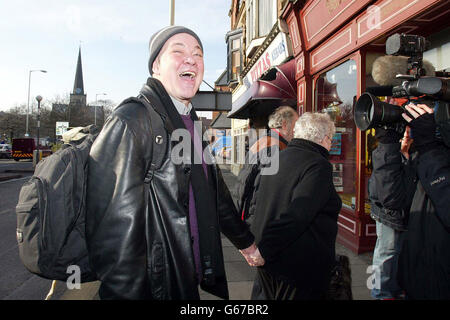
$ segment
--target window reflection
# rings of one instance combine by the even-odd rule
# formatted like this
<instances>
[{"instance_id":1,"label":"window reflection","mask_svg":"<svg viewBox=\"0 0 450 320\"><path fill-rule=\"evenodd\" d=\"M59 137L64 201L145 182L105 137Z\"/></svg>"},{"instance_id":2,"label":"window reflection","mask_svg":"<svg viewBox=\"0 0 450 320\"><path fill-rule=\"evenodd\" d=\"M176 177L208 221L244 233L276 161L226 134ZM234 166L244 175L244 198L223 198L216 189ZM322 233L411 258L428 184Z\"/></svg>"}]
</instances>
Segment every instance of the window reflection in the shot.
<instances>
[{"instance_id":1,"label":"window reflection","mask_svg":"<svg viewBox=\"0 0 450 320\"><path fill-rule=\"evenodd\" d=\"M343 203L343 207L354 210L356 203L355 193L356 161L356 130L353 118L353 106L356 101L357 89L357 69L355 60L348 60L340 65L320 75L316 82L315 89L315 96L316 110L328 113L334 122L336 127L336 133L333 138L333 143L330 152L330 161L333 166L333 180L336 190L342 198Z\"/></svg>"}]
</instances>

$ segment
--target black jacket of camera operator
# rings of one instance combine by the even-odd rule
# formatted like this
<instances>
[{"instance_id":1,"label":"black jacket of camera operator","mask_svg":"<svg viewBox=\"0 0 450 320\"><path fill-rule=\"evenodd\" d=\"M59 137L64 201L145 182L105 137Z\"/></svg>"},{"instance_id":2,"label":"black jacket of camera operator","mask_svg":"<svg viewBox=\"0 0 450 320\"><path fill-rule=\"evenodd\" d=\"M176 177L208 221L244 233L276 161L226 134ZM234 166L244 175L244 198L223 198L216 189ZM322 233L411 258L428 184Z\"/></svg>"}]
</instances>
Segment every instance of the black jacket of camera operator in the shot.
<instances>
[{"instance_id":1,"label":"black jacket of camera operator","mask_svg":"<svg viewBox=\"0 0 450 320\"><path fill-rule=\"evenodd\" d=\"M406 161L400 151L400 142L380 143L372 153L373 171L369 183L369 197L371 201L371 215L380 222L401 231L407 225L403 223L408 219L407 228L399 260L399 271L398 275L399 283L410 299L450 299L450 280L448 273L450 262L450 216L449 212L450 204L450 150L441 143L437 144L432 148L423 153L419 151L410 155L410 160Z\"/></svg>"},{"instance_id":2,"label":"black jacket of camera operator","mask_svg":"<svg viewBox=\"0 0 450 320\"><path fill-rule=\"evenodd\" d=\"M373 171L368 183L368 187L369 199L371 203L371 217L375 220L385 225L398 231L406 231L408 223L409 210L415 190L417 179L415 173L415 168L414 161L408 161L400 154L400 143L379 143L377 148L373 153Z\"/></svg>"}]
</instances>

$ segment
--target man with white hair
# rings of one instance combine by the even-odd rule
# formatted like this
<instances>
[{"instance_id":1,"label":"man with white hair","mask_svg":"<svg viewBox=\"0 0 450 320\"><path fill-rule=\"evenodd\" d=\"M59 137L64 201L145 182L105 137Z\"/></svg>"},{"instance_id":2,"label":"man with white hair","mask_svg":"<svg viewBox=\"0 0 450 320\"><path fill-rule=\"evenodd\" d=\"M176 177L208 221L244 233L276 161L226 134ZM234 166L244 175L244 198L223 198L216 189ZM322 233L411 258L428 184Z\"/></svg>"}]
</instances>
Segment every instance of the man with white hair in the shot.
<instances>
[{"instance_id":1,"label":"man with white hair","mask_svg":"<svg viewBox=\"0 0 450 320\"><path fill-rule=\"evenodd\" d=\"M335 241L337 233L337 219L342 203L333 185L332 166L328 159L332 136L335 132L335 126L327 113L306 113L300 116L295 125L293 138L286 149L280 153L278 174L262 176L256 206L256 214L251 229L255 236L258 258L265 262L263 266L258 268L257 281L259 281L267 298L277 300L324 299L329 285L331 271L335 261Z\"/></svg>"},{"instance_id":2,"label":"man with white hair","mask_svg":"<svg viewBox=\"0 0 450 320\"><path fill-rule=\"evenodd\" d=\"M238 209L242 219L251 223L252 217L255 212L256 204L256 195L259 185L261 170L271 166L270 159L277 156L280 151L285 149L292 138L295 122L298 118L298 114L294 108L289 106L280 106L269 116L267 125L270 129L250 128L250 131L266 131L249 147L249 151L246 156L246 161L238 176L238 184L237 193ZM274 170L265 170L268 174L272 174ZM253 136L257 136L257 132L251 132Z\"/></svg>"},{"instance_id":3,"label":"man with white hair","mask_svg":"<svg viewBox=\"0 0 450 320\"><path fill-rule=\"evenodd\" d=\"M278 108L269 116L268 127L279 134L282 138L288 142L292 140L293 136L294 129L295 123L298 118L298 114L292 107L286 106L282 106Z\"/></svg>"}]
</instances>

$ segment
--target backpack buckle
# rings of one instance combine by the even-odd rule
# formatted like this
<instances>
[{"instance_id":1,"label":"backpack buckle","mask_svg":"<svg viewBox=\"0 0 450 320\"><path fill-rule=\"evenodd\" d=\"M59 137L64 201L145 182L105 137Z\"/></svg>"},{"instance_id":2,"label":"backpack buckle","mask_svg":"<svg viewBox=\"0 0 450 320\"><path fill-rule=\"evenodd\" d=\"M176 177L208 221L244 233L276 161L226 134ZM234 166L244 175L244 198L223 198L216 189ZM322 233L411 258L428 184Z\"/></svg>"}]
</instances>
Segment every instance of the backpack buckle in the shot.
<instances>
[{"instance_id":1,"label":"backpack buckle","mask_svg":"<svg viewBox=\"0 0 450 320\"><path fill-rule=\"evenodd\" d=\"M155 164L151 163L150 168L147 172L145 177L144 179L144 183L149 184L151 181L154 175L155 169L154 170L154 165Z\"/></svg>"}]
</instances>

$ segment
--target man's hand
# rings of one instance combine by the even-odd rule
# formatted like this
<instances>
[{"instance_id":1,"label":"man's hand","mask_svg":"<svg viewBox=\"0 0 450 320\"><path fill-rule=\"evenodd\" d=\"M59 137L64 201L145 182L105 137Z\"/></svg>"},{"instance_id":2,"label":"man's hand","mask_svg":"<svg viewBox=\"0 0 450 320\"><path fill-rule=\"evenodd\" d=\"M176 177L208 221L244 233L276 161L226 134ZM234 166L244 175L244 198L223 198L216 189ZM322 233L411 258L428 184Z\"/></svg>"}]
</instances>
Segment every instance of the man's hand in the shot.
<instances>
[{"instance_id":1,"label":"man's hand","mask_svg":"<svg viewBox=\"0 0 450 320\"><path fill-rule=\"evenodd\" d=\"M411 103L405 106L405 107L408 112L416 119L421 116L427 113L429 114L433 114L434 110L428 106L424 104L418 104L416 105ZM405 113L403 113L402 116L409 124L413 119L410 117Z\"/></svg>"},{"instance_id":2,"label":"man's hand","mask_svg":"<svg viewBox=\"0 0 450 320\"><path fill-rule=\"evenodd\" d=\"M247 262L250 266L261 266L265 264L265 260L264 259L261 255L258 248L257 248L255 243L254 242L251 246L245 249L241 250L239 250L242 255L243 255Z\"/></svg>"},{"instance_id":3,"label":"man's hand","mask_svg":"<svg viewBox=\"0 0 450 320\"><path fill-rule=\"evenodd\" d=\"M405 107L406 109L413 118L407 115L406 113L402 114L403 118L408 122L408 124L411 128L411 135L414 140L414 144L420 154L422 154L431 148L437 142L435 134L436 130L436 125L432 108L424 104L420 104L416 105L410 104Z\"/></svg>"}]
</instances>

